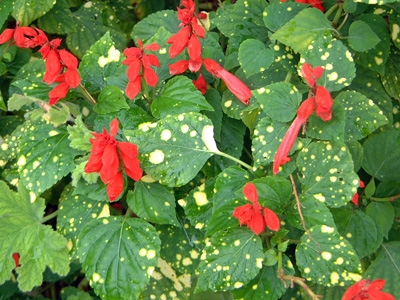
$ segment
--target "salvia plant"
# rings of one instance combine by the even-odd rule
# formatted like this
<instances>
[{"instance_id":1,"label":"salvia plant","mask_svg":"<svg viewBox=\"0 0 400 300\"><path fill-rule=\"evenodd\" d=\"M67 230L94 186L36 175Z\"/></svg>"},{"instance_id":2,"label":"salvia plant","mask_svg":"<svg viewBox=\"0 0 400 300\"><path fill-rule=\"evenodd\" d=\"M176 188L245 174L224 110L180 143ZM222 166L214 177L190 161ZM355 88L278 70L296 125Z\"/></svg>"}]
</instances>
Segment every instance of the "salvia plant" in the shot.
<instances>
[{"instance_id":1,"label":"salvia plant","mask_svg":"<svg viewBox=\"0 0 400 300\"><path fill-rule=\"evenodd\" d=\"M395 0L274 0L200 1L110 0L1 0L0 5L0 109L0 299L60 299L64 300L173 299L192 300L213 299L275 300L279 299L400 300L400 123L398 102L400 98L400 4Z\"/></svg>"}]
</instances>

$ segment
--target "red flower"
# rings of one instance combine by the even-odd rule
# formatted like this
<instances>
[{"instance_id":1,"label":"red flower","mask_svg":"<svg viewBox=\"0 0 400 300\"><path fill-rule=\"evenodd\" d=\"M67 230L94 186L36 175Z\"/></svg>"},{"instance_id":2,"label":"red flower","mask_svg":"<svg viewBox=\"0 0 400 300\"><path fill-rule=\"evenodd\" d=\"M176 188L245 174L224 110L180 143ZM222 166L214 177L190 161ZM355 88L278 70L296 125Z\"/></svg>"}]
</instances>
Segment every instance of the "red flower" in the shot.
<instances>
[{"instance_id":1,"label":"red flower","mask_svg":"<svg viewBox=\"0 0 400 300\"><path fill-rule=\"evenodd\" d=\"M384 288L385 280L381 279L373 280L375 281L367 280L363 279L348 288L344 295L343 294L342 300L396 300L391 294L380 291Z\"/></svg>"},{"instance_id":2,"label":"red flower","mask_svg":"<svg viewBox=\"0 0 400 300\"><path fill-rule=\"evenodd\" d=\"M327 121L331 120L332 116L332 113L331 108L333 104L333 102L330 94L328 90L322 86L318 86L316 89L315 102L316 100L316 110L315 108L316 113L322 120Z\"/></svg>"},{"instance_id":3,"label":"red flower","mask_svg":"<svg viewBox=\"0 0 400 300\"><path fill-rule=\"evenodd\" d=\"M237 207L233 213L233 217L238 218L240 226L246 224L255 234L259 235L264 230L266 226L272 230L278 231L280 227L280 223L279 219L275 213L271 210L258 204L258 196L257 191L255 185L251 183L247 183L244 188L243 192L247 199L254 204L247 204L243 206Z\"/></svg>"},{"instance_id":4,"label":"red flower","mask_svg":"<svg viewBox=\"0 0 400 300\"><path fill-rule=\"evenodd\" d=\"M297 116L285 135L282 142L279 147L275 156L273 166L273 172L275 176L279 171L279 167L284 164L290 161L288 155L290 151L293 146L301 127L307 120L309 116L313 113L314 109L314 102L315 102L314 98L309 98L303 102L300 106L297 112Z\"/></svg>"},{"instance_id":5,"label":"red flower","mask_svg":"<svg viewBox=\"0 0 400 300\"><path fill-rule=\"evenodd\" d=\"M150 67L155 66L160 67L159 61L157 57L153 54L145 54L144 50L153 51L159 50L160 46L155 43L150 44L143 48L143 45L140 39L138 39L139 48L133 47L125 49L123 53L127 57L122 63L129 66L127 72L129 82L126 89L126 93L129 99L133 99L140 93L141 89L141 80L143 76L147 84L154 87L158 81L158 77L154 70ZM139 75L142 69L143 70L142 75Z\"/></svg>"},{"instance_id":6,"label":"red flower","mask_svg":"<svg viewBox=\"0 0 400 300\"><path fill-rule=\"evenodd\" d=\"M15 262L16 266L15 268L20 267L20 262L19 264L20 257L19 253L15 252L12 256Z\"/></svg>"},{"instance_id":7,"label":"red flower","mask_svg":"<svg viewBox=\"0 0 400 300\"><path fill-rule=\"evenodd\" d=\"M204 78L201 72L197 80L193 80L193 82L196 87L202 94L202 95L206 95L205 94L207 90L207 83Z\"/></svg>"},{"instance_id":8,"label":"red flower","mask_svg":"<svg viewBox=\"0 0 400 300\"><path fill-rule=\"evenodd\" d=\"M0 36L0 44L3 44L13 39L13 43L18 47L23 48L32 48L43 45L47 38L43 32L38 29L36 30L30 27L19 27L19 23L18 21L15 29L6 29Z\"/></svg>"},{"instance_id":9,"label":"red flower","mask_svg":"<svg viewBox=\"0 0 400 300\"><path fill-rule=\"evenodd\" d=\"M91 154L85 168L85 173L99 172L101 179L107 186L107 191L110 201L114 201L123 191L123 176L120 167L124 166L125 171L128 176L137 181L141 179L143 171L140 168L139 160L137 159L138 153L136 145L126 142L116 142L115 137L119 129L119 124L118 119L114 119L110 125L110 136L104 128L102 134L92 133L95 138L90 140L92 145Z\"/></svg>"},{"instance_id":10,"label":"red flower","mask_svg":"<svg viewBox=\"0 0 400 300\"><path fill-rule=\"evenodd\" d=\"M252 96L251 91L246 85L235 76L226 70L221 67L217 62L211 59L204 59L204 65L207 71L211 73L215 77L223 79L229 90L242 102L247 105L249 104L249 100Z\"/></svg>"},{"instance_id":11,"label":"red flower","mask_svg":"<svg viewBox=\"0 0 400 300\"><path fill-rule=\"evenodd\" d=\"M320 78L322 75L324 70L323 68L318 66L314 68L311 67L308 63L304 63L301 68L301 73L303 77L306 81L311 87L315 88L316 84L316 80Z\"/></svg>"},{"instance_id":12,"label":"red flower","mask_svg":"<svg viewBox=\"0 0 400 300\"><path fill-rule=\"evenodd\" d=\"M303 3L306 4L310 4L311 7L314 7L320 9L323 13L325 10L322 6L323 1L317 0L295 0L295 2ZM287 0L281 0L281 2L285 2Z\"/></svg>"},{"instance_id":13,"label":"red flower","mask_svg":"<svg viewBox=\"0 0 400 300\"><path fill-rule=\"evenodd\" d=\"M353 197L351 201L352 202L356 205L359 205L358 200L359 200L359 196L358 191ZM365 187L365 186L364 182L360 180L360 186L358 187L363 188Z\"/></svg>"}]
</instances>

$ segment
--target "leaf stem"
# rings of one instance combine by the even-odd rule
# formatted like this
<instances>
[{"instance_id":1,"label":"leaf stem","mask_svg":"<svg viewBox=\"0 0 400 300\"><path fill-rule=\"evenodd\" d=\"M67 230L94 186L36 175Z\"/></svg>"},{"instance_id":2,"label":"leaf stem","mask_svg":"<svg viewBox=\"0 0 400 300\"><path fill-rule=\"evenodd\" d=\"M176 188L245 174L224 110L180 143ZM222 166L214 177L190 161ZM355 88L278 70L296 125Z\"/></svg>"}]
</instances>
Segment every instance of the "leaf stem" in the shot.
<instances>
[{"instance_id":1,"label":"leaf stem","mask_svg":"<svg viewBox=\"0 0 400 300\"><path fill-rule=\"evenodd\" d=\"M86 100L93 105L97 104L96 100L92 97L92 96L86 89L82 84L81 82L78 86L78 88L81 93Z\"/></svg>"},{"instance_id":2,"label":"leaf stem","mask_svg":"<svg viewBox=\"0 0 400 300\"><path fill-rule=\"evenodd\" d=\"M392 202L396 199L400 198L400 194L398 195L397 195L389 197L379 198L375 197L371 197L368 199L375 201L383 202L388 201L392 201Z\"/></svg>"},{"instance_id":3,"label":"leaf stem","mask_svg":"<svg viewBox=\"0 0 400 300\"><path fill-rule=\"evenodd\" d=\"M334 13L332 12L335 12L338 8L339 6L336 2L335 5L334 5L328 9L329 10L325 12L325 13L326 18L330 18L328 17Z\"/></svg>"},{"instance_id":4,"label":"leaf stem","mask_svg":"<svg viewBox=\"0 0 400 300\"><path fill-rule=\"evenodd\" d=\"M239 164L245 167L251 171L253 171L253 167L242 161L241 160L234 157L226 153L220 151L218 152L213 152L213 153L227 158L238 163Z\"/></svg>"},{"instance_id":5,"label":"leaf stem","mask_svg":"<svg viewBox=\"0 0 400 300\"><path fill-rule=\"evenodd\" d=\"M340 30L343 26L347 20L347 19L349 15L350 14L346 13L344 18L342 22L337 28L337 30Z\"/></svg>"},{"instance_id":6,"label":"leaf stem","mask_svg":"<svg viewBox=\"0 0 400 300\"><path fill-rule=\"evenodd\" d=\"M290 71L289 70L285 78L285 81L283 82L288 83L291 81L292 76L292 72Z\"/></svg>"},{"instance_id":7,"label":"leaf stem","mask_svg":"<svg viewBox=\"0 0 400 300\"><path fill-rule=\"evenodd\" d=\"M311 298L313 300L318 300L323 297L322 296L315 294L307 285L304 278L284 274L284 273L283 269L278 269L278 278L280 278L284 283L286 289L287 287L286 280L288 280L291 282L291 286L293 289L294 283L295 283L302 287L307 293Z\"/></svg>"},{"instance_id":8,"label":"leaf stem","mask_svg":"<svg viewBox=\"0 0 400 300\"><path fill-rule=\"evenodd\" d=\"M343 9L343 3L339 3L338 5L338 9L333 20L332 21L332 25L336 28L337 28L337 24L340 19L342 15Z\"/></svg>"},{"instance_id":9,"label":"leaf stem","mask_svg":"<svg viewBox=\"0 0 400 300\"><path fill-rule=\"evenodd\" d=\"M293 193L294 193L297 205L297 207L301 220L301 222L305 231L311 240L312 240L317 244L319 251L320 255L321 253L320 244L312 237L309 231L306 226L305 222L301 209L301 204L298 195L296 187L293 176L294 175L290 174L290 178L292 185L293 189Z\"/></svg>"},{"instance_id":10,"label":"leaf stem","mask_svg":"<svg viewBox=\"0 0 400 300\"><path fill-rule=\"evenodd\" d=\"M43 218L41 222L42 223L44 223L52 219L58 215L59 211L60 210L57 210L52 213L44 217Z\"/></svg>"}]
</instances>

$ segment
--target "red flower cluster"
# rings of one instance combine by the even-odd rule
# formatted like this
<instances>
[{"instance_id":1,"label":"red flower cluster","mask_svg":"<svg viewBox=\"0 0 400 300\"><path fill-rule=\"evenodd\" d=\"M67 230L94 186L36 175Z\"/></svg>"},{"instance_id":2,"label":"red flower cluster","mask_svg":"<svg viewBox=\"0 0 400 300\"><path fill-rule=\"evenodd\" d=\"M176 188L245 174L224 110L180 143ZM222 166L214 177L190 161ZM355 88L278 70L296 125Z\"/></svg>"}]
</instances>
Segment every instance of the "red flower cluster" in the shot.
<instances>
[{"instance_id":1,"label":"red flower cluster","mask_svg":"<svg viewBox=\"0 0 400 300\"><path fill-rule=\"evenodd\" d=\"M317 0L295 0L295 2L307 4L310 4L311 7L313 7L317 8L323 12L325 11L325 10L322 5L322 3L325 1ZM287 0L280 0L281 2L285 2Z\"/></svg>"},{"instance_id":2,"label":"red flower cluster","mask_svg":"<svg viewBox=\"0 0 400 300\"><path fill-rule=\"evenodd\" d=\"M50 99L49 104L51 105L55 104L58 100L64 98L67 94L70 88L75 88L80 84L81 79L77 70L78 66L78 59L65 49L57 50L61 43L61 39L55 39L50 42L45 34L42 30L28 27L19 27L19 23L18 21L15 29L6 29L0 36L0 45L13 39L12 43L22 48L33 48L38 46L42 46L39 52L42 54L43 60L46 60L46 70L43 81L49 85L55 82L60 83L49 94ZM66 70L64 74L64 69Z\"/></svg>"},{"instance_id":3,"label":"red flower cluster","mask_svg":"<svg viewBox=\"0 0 400 300\"><path fill-rule=\"evenodd\" d=\"M239 220L240 226L246 224L255 234L259 235L264 230L266 226L272 230L278 231L280 227L280 223L279 219L275 213L271 210L265 207L260 206L258 202L258 196L257 191L255 185L251 183L247 183L244 188L243 192L246 198L254 204L247 204L243 206L237 207L233 213L233 217L238 218Z\"/></svg>"},{"instance_id":4,"label":"red flower cluster","mask_svg":"<svg viewBox=\"0 0 400 300\"><path fill-rule=\"evenodd\" d=\"M353 197L351 201L352 202L356 205L360 205L358 204L359 196L358 191ZM363 188L365 187L365 186L364 182L360 180L360 186L358 187Z\"/></svg>"},{"instance_id":5,"label":"red flower cluster","mask_svg":"<svg viewBox=\"0 0 400 300\"><path fill-rule=\"evenodd\" d=\"M188 69L192 72L196 72L200 71L200 74L197 80L193 80L194 85L201 91L203 95L207 92L207 84L201 72L200 69L203 63L207 71L211 73L214 76L223 80L234 95L247 106L248 102L251 97L251 91L246 85L235 76L224 69L215 61L211 59L203 59L201 56L202 51L200 42L198 37L205 38L205 31L197 22L197 18L195 15L195 5L193 0L183 0L182 5L186 8L182 9L178 8L178 19L182 21L180 27L184 26L179 32L171 37L167 42L172 44L169 50L170 57L172 58L179 54L187 47L189 55L189 60L182 60L169 65L171 75L177 75L183 73Z\"/></svg>"},{"instance_id":6,"label":"red flower cluster","mask_svg":"<svg viewBox=\"0 0 400 300\"><path fill-rule=\"evenodd\" d=\"M158 77L154 70L150 67L152 66L161 67L158 58L153 54L145 54L144 50L155 51L159 50L160 46L156 43L150 44L143 48L143 44L139 38L138 40L139 48L135 47L128 48L124 50L123 54L127 57L122 63L129 66L127 72L129 82L126 89L126 93L129 99L131 100L139 94L141 90L141 82L142 76L144 76L146 83L151 86L155 87L158 81ZM143 65L143 75L139 75L141 70Z\"/></svg>"},{"instance_id":7,"label":"red flower cluster","mask_svg":"<svg viewBox=\"0 0 400 300\"><path fill-rule=\"evenodd\" d=\"M314 108L316 113L322 120L327 121L331 120L332 116L331 108L333 103L331 96L328 90L321 86L317 86L317 79L321 77L324 70L322 67L318 67L312 68L308 63L304 63L301 69L301 73L303 77L310 86L312 90L311 90L314 97L310 97L301 104L297 112L297 117L291 125L278 149L274 159L273 170L275 176L279 171L280 166L290 161L288 154L293 146L302 125L306 123L310 115L314 112Z\"/></svg>"},{"instance_id":8,"label":"red flower cluster","mask_svg":"<svg viewBox=\"0 0 400 300\"><path fill-rule=\"evenodd\" d=\"M122 166L123 166L127 175L137 181L142 177L143 171L141 170L139 160L137 159L138 153L137 146L128 142L116 142L115 137L119 129L119 124L118 119L114 119L110 125L110 131L111 135L104 129L102 134L92 133L95 138L90 140L92 145L91 154L85 168L85 173L99 172L101 179L107 186L107 193L110 201L114 201L123 191L123 183Z\"/></svg>"},{"instance_id":9,"label":"red flower cluster","mask_svg":"<svg viewBox=\"0 0 400 300\"><path fill-rule=\"evenodd\" d=\"M380 291L384 288L385 280L381 279L373 280L375 281L367 280L363 279L355 284L348 288L344 295L343 294L342 300L396 300L391 294Z\"/></svg>"}]
</instances>

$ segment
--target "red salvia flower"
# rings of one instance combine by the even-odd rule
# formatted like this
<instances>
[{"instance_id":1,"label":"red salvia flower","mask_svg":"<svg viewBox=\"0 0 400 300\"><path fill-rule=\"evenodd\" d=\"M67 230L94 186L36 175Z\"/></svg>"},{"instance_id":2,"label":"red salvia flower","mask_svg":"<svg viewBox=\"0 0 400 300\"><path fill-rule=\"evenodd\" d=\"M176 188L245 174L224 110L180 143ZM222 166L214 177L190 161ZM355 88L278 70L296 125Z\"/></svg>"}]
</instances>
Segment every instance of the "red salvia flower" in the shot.
<instances>
[{"instance_id":1,"label":"red salvia flower","mask_svg":"<svg viewBox=\"0 0 400 300\"><path fill-rule=\"evenodd\" d=\"M323 12L326 10L320 5L324 2L320 0L319 0L295 0L295 2L307 4L310 4L311 7L313 7L317 8ZM287 0L280 0L280 2L284 2Z\"/></svg>"},{"instance_id":2,"label":"red salvia flower","mask_svg":"<svg viewBox=\"0 0 400 300\"><path fill-rule=\"evenodd\" d=\"M206 82L204 77L201 72L197 80L193 80L193 82L196 87L202 94L202 95L206 95L205 94L207 90L207 82Z\"/></svg>"},{"instance_id":3,"label":"red salvia flower","mask_svg":"<svg viewBox=\"0 0 400 300\"><path fill-rule=\"evenodd\" d=\"M20 267L20 262L19 264L20 257L19 253L15 252L12 256L14 260L16 265L15 268Z\"/></svg>"},{"instance_id":4,"label":"red salvia flower","mask_svg":"<svg viewBox=\"0 0 400 300\"><path fill-rule=\"evenodd\" d=\"M161 67L158 58L153 54L145 54L144 50L153 51L158 51L160 47L158 44L154 43L150 44L143 48L143 44L139 38L138 41L139 48L135 47L125 49L123 53L127 57L122 63L129 66L127 72L129 82L126 89L126 93L129 99L133 99L140 93L141 89L141 80L143 76L147 84L154 87L158 81L158 77L154 70L150 67L152 66ZM139 75L141 71L142 71L142 75Z\"/></svg>"},{"instance_id":5,"label":"red salvia flower","mask_svg":"<svg viewBox=\"0 0 400 300\"><path fill-rule=\"evenodd\" d=\"M137 159L138 153L136 145L126 142L116 142L115 137L119 129L119 124L118 119L114 119L110 125L110 135L104 128L102 134L92 133L95 138L90 140L92 145L91 154L85 168L85 173L99 172L101 180L107 185L107 193L110 201L114 201L123 192L123 178L122 169L124 168L127 175L137 181L142 177L143 171L141 170L139 160Z\"/></svg>"},{"instance_id":6,"label":"red salvia flower","mask_svg":"<svg viewBox=\"0 0 400 300\"><path fill-rule=\"evenodd\" d=\"M314 98L309 98L303 102L300 106L297 112L297 116L285 135L282 142L279 147L275 156L273 166L273 172L275 176L279 171L279 167L284 164L290 161L288 155L290 151L293 146L301 127L307 120L309 116L313 113L314 109L314 102L315 102Z\"/></svg>"},{"instance_id":7,"label":"red salvia flower","mask_svg":"<svg viewBox=\"0 0 400 300\"><path fill-rule=\"evenodd\" d=\"M396 300L391 294L381 291L384 287L386 281L382 279L378 279L373 281L363 279L348 288L344 295L343 294L342 300Z\"/></svg>"},{"instance_id":8,"label":"red salvia flower","mask_svg":"<svg viewBox=\"0 0 400 300\"><path fill-rule=\"evenodd\" d=\"M301 68L301 72L302 76L311 87L315 88L317 79L319 79L322 75L324 70L323 68L318 66L314 68L310 67L312 66L307 63L304 63Z\"/></svg>"},{"instance_id":9,"label":"red salvia flower","mask_svg":"<svg viewBox=\"0 0 400 300\"><path fill-rule=\"evenodd\" d=\"M332 113L331 108L333 104L333 102L330 94L328 90L322 86L318 86L316 89L315 99L316 103L316 107L315 111L316 113L322 120L327 121L331 120L332 116Z\"/></svg>"},{"instance_id":10,"label":"red salvia flower","mask_svg":"<svg viewBox=\"0 0 400 300\"><path fill-rule=\"evenodd\" d=\"M278 231L280 227L280 223L279 219L275 213L271 210L265 207L260 206L258 202L258 196L257 191L255 185L251 183L247 183L244 188L243 192L245 196L253 204L247 204L236 208L233 213L233 217L238 218L240 226L247 224L248 228L250 228L255 234L259 235L264 230L266 226L272 230Z\"/></svg>"},{"instance_id":11,"label":"red salvia flower","mask_svg":"<svg viewBox=\"0 0 400 300\"><path fill-rule=\"evenodd\" d=\"M43 32L38 29L36 30L30 27L19 27L19 23L18 21L15 29L6 29L0 36L0 45L10 41L18 47L23 48L32 48L43 45L46 41L45 38L47 38Z\"/></svg>"},{"instance_id":12,"label":"red salvia flower","mask_svg":"<svg viewBox=\"0 0 400 300\"><path fill-rule=\"evenodd\" d=\"M359 202L359 196L358 191L353 197L351 201L352 202L356 205L359 205L358 200ZM358 187L363 188L365 187L365 186L364 182L360 180L360 186Z\"/></svg>"}]
</instances>

